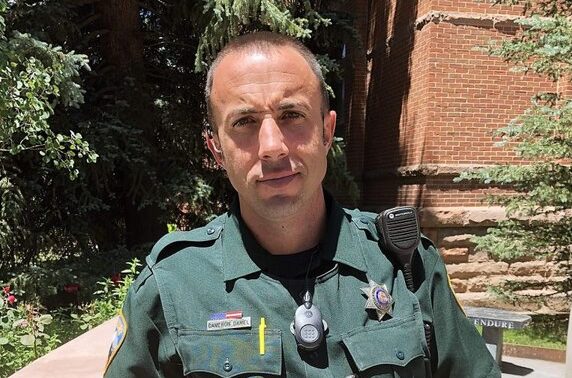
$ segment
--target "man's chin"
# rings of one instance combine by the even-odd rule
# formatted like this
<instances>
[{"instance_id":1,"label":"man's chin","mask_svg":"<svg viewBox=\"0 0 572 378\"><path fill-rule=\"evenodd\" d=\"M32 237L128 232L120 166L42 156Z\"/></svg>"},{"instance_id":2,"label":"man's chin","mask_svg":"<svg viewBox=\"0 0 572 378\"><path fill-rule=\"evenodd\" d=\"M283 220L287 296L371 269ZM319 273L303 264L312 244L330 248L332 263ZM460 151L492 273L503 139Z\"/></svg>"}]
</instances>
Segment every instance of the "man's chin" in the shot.
<instances>
[{"instance_id":1,"label":"man's chin","mask_svg":"<svg viewBox=\"0 0 572 378\"><path fill-rule=\"evenodd\" d=\"M269 206L286 206L296 202L299 199L299 195L296 195L280 193L281 194L277 194L264 197L261 202Z\"/></svg>"},{"instance_id":2,"label":"man's chin","mask_svg":"<svg viewBox=\"0 0 572 378\"><path fill-rule=\"evenodd\" d=\"M283 193L281 194L273 195L265 198L260 201L260 203L265 209L268 215L273 218L279 218L290 215L294 214L299 207L301 202L299 195L288 195Z\"/></svg>"}]
</instances>

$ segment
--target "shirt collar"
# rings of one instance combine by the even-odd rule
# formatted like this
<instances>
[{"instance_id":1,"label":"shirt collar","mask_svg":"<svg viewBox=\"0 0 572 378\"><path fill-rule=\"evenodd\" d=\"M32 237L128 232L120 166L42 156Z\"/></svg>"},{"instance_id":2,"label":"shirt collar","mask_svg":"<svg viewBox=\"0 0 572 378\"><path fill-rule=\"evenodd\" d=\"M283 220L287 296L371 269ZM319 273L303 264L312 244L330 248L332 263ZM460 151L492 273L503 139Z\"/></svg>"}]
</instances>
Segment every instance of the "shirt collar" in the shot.
<instances>
[{"instance_id":1,"label":"shirt collar","mask_svg":"<svg viewBox=\"0 0 572 378\"><path fill-rule=\"evenodd\" d=\"M222 252L224 281L231 281L264 270L268 252L261 247L240 217L239 203L237 197L227 214L222 235ZM351 216L334 200L330 194L324 191L328 211L327 228L325 235L320 244L320 257L324 260L329 260L346 265L363 272L367 272L365 261L362 250L362 244L358 232L358 228L353 225Z\"/></svg>"}]
</instances>

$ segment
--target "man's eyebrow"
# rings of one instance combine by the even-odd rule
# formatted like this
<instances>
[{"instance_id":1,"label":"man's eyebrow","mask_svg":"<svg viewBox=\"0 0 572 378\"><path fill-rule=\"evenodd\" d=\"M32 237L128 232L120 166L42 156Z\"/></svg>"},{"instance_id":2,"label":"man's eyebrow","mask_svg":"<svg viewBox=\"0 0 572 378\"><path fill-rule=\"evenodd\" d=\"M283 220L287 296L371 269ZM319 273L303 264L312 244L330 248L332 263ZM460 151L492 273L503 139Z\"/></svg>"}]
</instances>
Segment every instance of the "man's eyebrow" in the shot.
<instances>
[{"instance_id":1,"label":"man's eyebrow","mask_svg":"<svg viewBox=\"0 0 572 378\"><path fill-rule=\"evenodd\" d=\"M229 113L227 117L228 119L233 118L237 116L243 115L254 114L259 113L259 111L252 107L241 107L243 108L239 108L235 109Z\"/></svg>"},{"instance_id":2,"label":"man's eyebrow","mask_svg":"<svg viewBox=\"0 0 572 378\"><path fill-rule=\"evenodd\" d=\"M311 109L310 106L306 103L302 101L293 101L295 102L289 101L285 101L281 103L280 103L278 107L278 110L290 110L296 108L303 108L308 111L312 110Z\"/></svg>"},{"instance_id":3,"label":"man's eyebrow","mask_svg":"<svg viewBox=\"0 0 572 378\"><path fill-rule=\"evenodd\" d=\"M294 109L297 108L302 108L310 112L311 108L306 102L300 101L284 101L279 104L277 110L281 111ZM256 114L264 112L253 107L245 107L237 108L231 111L226 118L231 119L239 116Z\"/></svg>"}]
</instances>

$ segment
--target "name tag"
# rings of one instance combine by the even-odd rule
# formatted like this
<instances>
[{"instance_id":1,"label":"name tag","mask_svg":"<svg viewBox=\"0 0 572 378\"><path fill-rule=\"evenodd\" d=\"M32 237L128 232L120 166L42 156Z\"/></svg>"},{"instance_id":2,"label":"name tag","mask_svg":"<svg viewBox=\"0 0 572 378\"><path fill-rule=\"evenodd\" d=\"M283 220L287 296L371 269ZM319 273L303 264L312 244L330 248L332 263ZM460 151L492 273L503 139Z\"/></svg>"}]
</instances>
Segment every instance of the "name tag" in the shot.
<instances>
[{"instance_id":1,"label":"name tag","mask_svg":"<svg viewBox=\"0 0 572 378\"><path fill-rule=\"evenodd\" d=\"M227 319L211 320L207 321L207 331L230 329L248 328L251 327L251 317L244 317L239 319Z\"/></svg>"}]
</instances>

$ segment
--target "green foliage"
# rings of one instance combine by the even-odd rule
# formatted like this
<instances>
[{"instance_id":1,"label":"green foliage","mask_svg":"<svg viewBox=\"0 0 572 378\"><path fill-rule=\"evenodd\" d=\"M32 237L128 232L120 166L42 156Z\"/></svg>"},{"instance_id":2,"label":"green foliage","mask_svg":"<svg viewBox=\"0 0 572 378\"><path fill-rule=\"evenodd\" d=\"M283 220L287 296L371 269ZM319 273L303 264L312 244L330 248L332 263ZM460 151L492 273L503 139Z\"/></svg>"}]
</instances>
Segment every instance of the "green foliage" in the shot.
<instances>
[{"instance_id":1,"label":"green foliage","mask_svg":"<svg viewBox=\"0 0 572 378\"><path fill-rule=\"evenodd\" d=\"M68 171L71 179L75 179L79 172L75 166L76 159L84 159L94 163L98 155L89 148L89 144L83 139L81 134L71 131L69 136L55 133L47 122L54 112L54 107L58 105L77 107L83 100L83 95L79 85L72 81L78 77L80 67L88 67L86 55L70 53L62 53L61 48L52 46L33 38L29 35L15 32L13 38L0 38L0 95L2 99L0 106L0 163L5 166L9 157L28 151L36 151L42 158L43 164L50 164L59 169L64 169ZM7 169L2 167L3 176Z\"/></svg>"},{"instance_id":2,"label":"green foliage","mask_svg":"<svg viewBox=\"0 0 572 378\"><path fill-rule=\"evenodd\" d=\"M248 31L261 30L268 30L284 34L302 40L310 40L313 31L332 25L332 20L319 14L309 0L286 2L271 0L247 0L221 1L211 0L205 2L199 22L206 22L195 56L195 71L200 72L204 71L220 49L231 39ZM329 72L339 76L340 67L336 61L325 54L316 54L325 78ZM354 33L356 29L346 28L347 33ZM328 86L328 90L331 96L335 96L333 90ZM340 23L347 27L341 20Z\"/></svg>"},{"instance_id":3,"label":"green foliage","mask_svg":"<svg viewBox=\"0 0 572 378\"><path fill-rule=\"evenodd\" d=\"M503 339L505 343L515 344L564 350L566 349L568 318L567 316L539 315L534 315L531 322L526 328L518 330L505 330L503 334Z\"/></svg>"},{"instance_id":4,"label":"green foliage","mask_svg":"<svg viewBox=\"0 0 572 378\"><path fill-rule=\"evenodd\" d=\"M325 79L329 75L333 75L339 78L341 73L339 65L336 60L330 58L329 56L321 54L317 54L316 57L320 65L322 73ZM327 85L328 92L331 97L335 97L334 91L331 86ZM337 138L340 140L342 138Z\"/></svg>"},{"instance_id":5,"label":"green foliage","mask_svg":"<svg viewBox=\"0 0 572 378\"><path fill-rule=\"evenodd\" d=\"M237 0L231 1L209 0L204 2L202 13L196 12L200 19L205 23L204 30L198 45L195 62L195 69L201 71L205 69L210 61L228 40L243 33L248 30L267 29L301 39L306 39L310 37L313 29L330 24L330 20L321 16L312 6L310 1L293 1L288 7L284 1L268 0ZM298 17L293 16L290 10L303 9L303 14Z\"/></svg>"},{"instance_id":6,"label":"green foliage","mask_svg":"<svg viewBox=\"0 0 572 378\"><path fill-rule=\"evenodd\" d=\"M504 343L544 348L566 350L568 318L566 315L533 315L531 323L526 328L520 329L506 329L503 333L503 339ZM476 326L480 333L482 333L482 326Z\"/></svg>"},{"instance_id":7,"label":"green foliage","mask_svg":"<svg viewBox=\"0 0 572 378\"><path fill-rule=\"evenodd\" d=\"M7 0L4 0L0 1L0 35L4 35L6 29L5 18L4 16L6 12L7 8Z\"/></svg>"},{"instance_id":8,"label":"green foliage","mask_svg":"<svg viewBox=\"0 0 572 378\"><path fill-rule=\"evenodd\" d=\"M114 281L110 279L106 279L98 283L101 288L94 293L95 299L86 305L80 308L80 314L75 313L71 315L72 319L79 324L81 330L87 330L92 328L117 315L126 297L129 288L135 279L139 272L140 262L135 258L128 264L128 268L121 272L121 278Z\"/></svg>"},{"instance_id":9,"label":"green foliage","mask_svg":"<svg viewBox=\"0 0 572 378\"><path fill-rule=\"evenodd\" d=\"M28 233L22 229L21 221L25 208L25 200L20 188L14 184L9 177L3 176L5 177L0 177L0 250L8 249L12 242L15 234L18 230L23 230L24 235Z\"/></svg>"},{"instance_id":10,"label":"green foliage","mask_svg":"<svg viewBox=\"0 0 572 378\"><path fill-rule=\"evenodd\" d=\"M500 44L492 43L492 53L505 59L515 64L513 71L522 72L532 72L545 75L556 81L563 76L571 73L572 53L572 22L565 14L558 14L552 17L543 17L539 15L535 15L529 18L525 18L515 21L525 30L518 39L504 42Z\"/></svg>"},{"instance_id":11,"label":"green foliage","mask_svg":"<svg viewBox=\"0 0 572 378\"><path fill-rule=\"evenodd\" d=\"M343 148L344 148L344 144L342 138L335 137L332 146L328 155L328 171L324 182L324 186L334 192L344 193L355 205L357 203L359 196L359 189L347 167L347 163Z\"/></svg>"},{"instance_id":12,"label":"green foliage","mask_svg":"<svg viewBox=\"0 0 572 378\"><path fill-rule=\"evenodd\" d=\"M539 14L545 16L556 16L563 13L568 15L572 10L572 4L570 1L546 0L495 0L494 4L515 5L521 5L525 14Z\"/></svg>"},{"instance_id":13,"label":"green foliage","mask_svg":"<svg viewBox=\"0 0 572 378\"><path fill-rule=\"evenodd\" d=\"M506 189L501 193L487 196L488 203L505 207L508 219L489 229L486 235L476 238L477 248L488 251L499 258L509 261L528 259L539 259L556 262L555 278L545 289L551 290L551 294L541 298L526 297L524 290L531 287L531 283L508 280L493 290L509 301L530 300L545 301L552 296L569 295L572 289L572 100L563 93L540 93L534 97L530 108L496 133L500 140L498 148L510 148L523 160L523 164L503 164L462 173L456 180L472 180ZM572 8L556 1L545 1L538 5L528 4L527 11L533 15L518 21L524 30L514 39L492 44L490 53L514 64L519 71L541 74L559 83L569 79L572 72L572 24L569 17L572 13Z\"/></svg>"},{"instance_id":14,"label":"green foliage","mask_svg":"<svg viewBox=\"0 0 572 378\"><path fill-rule=\"evenodd\" d=\"M20 274L3 286L0 292L0 376L8 376L41 356L56 348L61 342L65 342L117 315L131 285L139 272L138 269L141 265L135 257L127 264L127 268L110 279L106 278L98 283L99 289L93 293L93 298L85 304L76 307L78 302L67 308L61 307L48 312L41 306L36 304L42 299L56 295L62 296L64 294L59 290L55 281L65 282L69 279L78 278L71 274L71 269L56 274L56 278L50 278L47 269L33 268L26 274Z\"/></svg>"},{"instance_id":15,"label":"green foliage","mask_svg":"<svg viewBox=\"0 0 572 378\"><path fill-rule=\"evenodd\" d=\"M4 291L4 296L0 301L0 376L6 376L10 375L30 362L54 349L59 343L58 335L52 330L51 325L53 319L51 315L43 313L39 307L32 304L10 304L7 299L9 293Z\"/></svg>"},{"instance_id":16,"label":"green foliage","mask_svg":"<svg viewBox=\"0 0 572 378\"><path fill-rule=\"evenodd\" d=\"M76 282L77 276L73 274L72 269L67 267L56 269L52 266L48 265L38 265L32 264L24 270L12 276L9 281L16 289L19 298L24 301L30 303L41 303L46 301L50 297L58 294L66 283Z\"/></svg>"},{"instance_id":17,"label":"green foliage","mask_svg":"<svg viewBox=\"0 0 572 378\"><path fill-rule=\"evenodd\" d=\"M30 185L21 181L21 166L30 164L38 177L53 170L67 172L68 179L74 180L79 176L78 162L94 163L98 156L89 146L80 133L69 129L67 135L55 131L50 121L57 107L76 107L83 102L83 93L76 81L82 68L88 68L86 55L70 52L65 54L60 47L45 43L25 34L14 31L8 37L5 15L8 8L6 0L1 0L0 5L0 99L0 191L0 266L7 268L21 258L18 249L20 241L30 237L31 231L25 221L27 211L35 196L28 190Z\"/></svg>"},{"instance_id":18,"label":"green foliage","mask_svg":"<svg viewBox=\"0 0 572 378\"><path fill-rule=\"evenodd\" d=\"M156 241L168 224L176 224L177 229L186 230L205 224L212 216L225 210L234 192L224 174L209 157L202 134L205 118L203 87L205 79L204 66L228 39L238 34L254 30L275 30L301 38L318 54L329 80L339 71L333 54L347 35L356 35L349 18L327 8L327 2L303 0L283 2L278 0L192 2L181 0L158 2L146 0L116 8L112 4L103 8L95 2L55 1L8 2L0 0L6 15L1 21L4 39L0 43L7 55L0 62L0 67L8 67L10 76L0 82L7 100L0 108L12 120L0 138L0 147L8 151L0 154L0 220L0 281L28 271L31 265L56 270L57 262L90 261L123 248L133 251L140 245ZM333 149L330 170L342 174L332 181L344 190L351 185L341 150ZM133 24L128 24L129 14L138 16ZM63 282L48 285L60 291ZM25 116L20 109L29 109ZM130 47L117 50L118 45Z\"/></svg>"}]
</instances>

